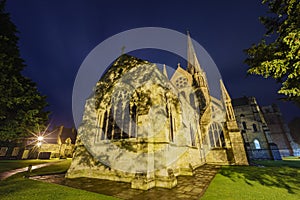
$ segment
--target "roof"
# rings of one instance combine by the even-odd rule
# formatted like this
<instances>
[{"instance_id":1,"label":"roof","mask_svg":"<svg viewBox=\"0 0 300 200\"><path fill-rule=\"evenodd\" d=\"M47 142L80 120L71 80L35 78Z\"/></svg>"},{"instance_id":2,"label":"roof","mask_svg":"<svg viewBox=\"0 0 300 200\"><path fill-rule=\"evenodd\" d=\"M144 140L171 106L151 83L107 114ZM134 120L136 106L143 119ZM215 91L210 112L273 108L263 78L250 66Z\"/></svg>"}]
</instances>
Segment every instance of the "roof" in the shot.
<instances>
[{"instance_id":1,"label":"roof","mask_svg":"<svg viewBox=\"0 0 300 200\"><path fill-rule=\"evenodd\" d=\"M60 142L61 141L61 143L65 143L66 139L69 138L71 139L71 143L74 144L75 144L77 133L77 132L75 128L67 128L63 126L58 126L60 127L56 127L51 131L49 131L49 132L45 138L46 143L51 144L56 144ZM59 137L60 134L60 138ZM58 140L60 139L60 141Z\"/></svg>"},{"instance_id":2,"label":"roof","mask_svg":"<svg viewBox=\"0 0 300 200\"><path fill-rule=\"evenodd\" d=\"M232 99L231 103L232 101L232 106L235 107L236 106L240 106L249 105L249 101L248 97L244 96L244 97Z\"/></svg>"}]
</instances>

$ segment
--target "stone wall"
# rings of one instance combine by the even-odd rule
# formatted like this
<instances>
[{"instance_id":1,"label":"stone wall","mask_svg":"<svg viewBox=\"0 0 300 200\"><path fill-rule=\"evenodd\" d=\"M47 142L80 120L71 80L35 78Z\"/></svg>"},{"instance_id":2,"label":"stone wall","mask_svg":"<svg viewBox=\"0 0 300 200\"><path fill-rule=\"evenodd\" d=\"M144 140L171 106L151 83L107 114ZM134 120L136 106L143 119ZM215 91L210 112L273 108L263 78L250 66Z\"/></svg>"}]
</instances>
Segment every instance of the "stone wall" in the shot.
<instances>
[{"instance_id":1,"label":"stone wall","mask_svg":"<svg viewBox=\"0 0 300 200\"><path fill-rule=\"evenodd\" d=\"M267 106L263 106L262 109L264 117L268 126L270 130L270 134L272 138L272 141L277 145L280 152L281 156L290 156L294 154L293 148L291 144L293 143L293 140L291 136L288 128L286 124L283 119L282 115L279 109L279 107L274 104L275 105Z\"/></svg>"},{"instance_id":2,"label":"stone wall","mask_svg":"<svg viewBox=\"0 0 300 200\"><path fill-rule=\"evenodd\" d=\"M244 142L246 145L246 149L248 156L248 158L253 159L273 159L270 149L269 143L271 143L271 137L267 133L267 126L264 119L259 107L254 97L244 97L237 99L233 99L233 106L238 125L238 126L241 131L243 138Z\"/></svg>"}]
</instances>

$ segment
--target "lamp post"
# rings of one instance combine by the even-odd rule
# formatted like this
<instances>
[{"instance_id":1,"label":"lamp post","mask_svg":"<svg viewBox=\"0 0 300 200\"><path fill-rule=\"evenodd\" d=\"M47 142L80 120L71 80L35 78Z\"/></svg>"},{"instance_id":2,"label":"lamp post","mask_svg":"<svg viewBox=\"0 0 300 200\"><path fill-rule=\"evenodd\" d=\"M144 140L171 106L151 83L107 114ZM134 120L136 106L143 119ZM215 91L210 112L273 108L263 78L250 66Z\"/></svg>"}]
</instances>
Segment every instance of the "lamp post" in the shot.
<instances>
[{"instance_id":1,"label":"lamp post","mask_svg":"<svg viewBox=\"0 0 300 200\"><path fill-rule=\"evenodd\" d=\"M37 144L36 144L39 149L38 150L38 154L37 159L39 159L39 158L41 147L43 143L44 137L42 136L38 136L37 139Z\"/></svg>"}]
</instances>

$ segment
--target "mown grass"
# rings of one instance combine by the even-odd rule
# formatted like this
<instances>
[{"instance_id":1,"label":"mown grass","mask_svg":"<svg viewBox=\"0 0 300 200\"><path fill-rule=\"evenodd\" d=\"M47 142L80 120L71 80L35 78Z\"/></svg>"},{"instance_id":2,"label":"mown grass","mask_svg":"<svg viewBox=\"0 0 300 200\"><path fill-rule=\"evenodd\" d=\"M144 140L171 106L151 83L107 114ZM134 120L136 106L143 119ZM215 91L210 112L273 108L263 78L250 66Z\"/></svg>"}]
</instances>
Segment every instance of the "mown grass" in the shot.
<instances>
[{"instance_id":1,"label":"mown grass","mask_svg":"<svg viewBox=\"0 0 300 200\"><path fill-rule=\"evenodd\" d=\"M0 173L11 170L15 169L20 168L26 167L31 164L31 165L35 165L45 163L58 161L56 160L39 160L35 159L33 160L0 160Z\"/></svg>"},{"instance_id":2,"label":"mown grass","mask_svg":"<svg viewBox=\"0 0 300 200\"><path fill-rule=\"evenodd\" d=\"M48 183L27 179L23 178L24 173L20 173L13 176L3 181L0 181L0 200L17 200L21 199L26 200L45 200L56 199L54 200L66 199L75 200L73 199L92 200L107 200L112 200L116 198L99 194L77 189L55 184ZM46 167L40 168L32 171L31 176L37 175L52 174L62 173L66 172L70 165L71 160L64 160ZM33 164L30 162L20 161L24 164ZM13 162L14 168L17 164ZM0 168L3 172L2 165L1 164ZM6 165L4 168L8 168Z\"/></svg>"},{"instance_id":3,"label":"mown grass","mask_svg":"<svg viewBox=\"0 0 300 200\"><path fill-rule=\"evenodd\" d=\"M255 162L260 166L223 166L220 171L213 180L201 200L214 200L212 199L232 200L236 199L255 200L259 199L268 200L281 200L279 199L288 200L300 200L300 159L296 160L270 161L259 161Z\"/></svg>"},{"instance_id":4,"label":"mown grass","mask_svg":"<svg viewBox=\"0 0 300 200\"><path fill-rule=\"evenodd\" d=\"M217 199L228 200L241 200L255 200L259 199L268 200L300 200L300 159L289 159L281 161L257 161L258 166L223 166L219 173L215 177L201 200L213 200ZM11 200L28 199L32 200L39 199L81 199L85 200L102 199L116 199L116 198L60 185L37 181L23 178L24 172L13 176L4 181L0 181L0 200ZM36 175L58 173L65 173L70 164L70 160L65 160L46 167L34 170L30 175ZM12 167L20 166L23 167L34 163L35 161L21 161L18 165L17 161L8 161L12 163ZM9 168L6 164L2 166L3 160L0 163L0 171ZM36 162L45 162L37 160Z\"/></svg>"},{"instance_id":5,"label":"mown grass","mask_svg":"<svg viewBox=\"0 0 300 200\"><path fill-rule=\"evenodd\" d=\"M21 200L19 199L27 200L51 200L53 199L58 200L62 199L67 200L73 200L77 199L84 200L99 200L103 199L112 200L117 198L115 198L99 194L77 189L72 188L64 186L32 180L19 177L10 179L0 182L0 200Z\"/></svg>"},{"instance_id":6,"label":"mown grass","mask_svg":"<svg viewBox=\"0 0 300 200\"><path fill-rule=\"evenodd\" d=\"M47 175L54 174L65 173L69 168L72 160L71 159L67 159L65 160L61 160L58 162L52 164L51 166L39 168L34 170L31 172L31 176L42 175Z\"/></svg>"}]
</instances>

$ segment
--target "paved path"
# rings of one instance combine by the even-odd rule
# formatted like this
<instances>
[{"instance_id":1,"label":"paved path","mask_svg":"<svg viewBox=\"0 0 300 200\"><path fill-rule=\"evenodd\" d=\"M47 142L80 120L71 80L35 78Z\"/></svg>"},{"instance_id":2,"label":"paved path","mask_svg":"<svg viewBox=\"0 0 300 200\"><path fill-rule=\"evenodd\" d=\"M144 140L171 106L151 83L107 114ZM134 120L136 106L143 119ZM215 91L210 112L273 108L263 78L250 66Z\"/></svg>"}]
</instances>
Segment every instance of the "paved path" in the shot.
<instances>
[{"instance_id":1,"label":"paved path","mask_svg":"<svg viewBox=\"0 0 300 200\"><path fill-rule=\"evenodd\" d=\"M177 186L171 189L159 188L153 188L146 191L134 189L130 188L130 183L118 182L105 180L86 178L65 179L63 174L31 177L32 179L55 183L89 191L103 194L115 197L122 199L133 200L144 200L177 199L187 199L191 200L198 199L203 195L211 181L214 177L218 171L220 167L212 165L205 165L195 170L195 176L181 176L177 177L178 182Z\"/></svg>"},{"instance_id":2,"label":"paved path","mask_svg":"<svg viewBox=\"0 0 300 200\"><path fill-rule=\"evenodd\" d=\"M28 167L23 167L25 168L20 168L4 172L0 173L0 180L3 180L8 178L9 177L18 173L24 172L28 170ZM45 163L32 166L32 170L47 166L51 165L57 162L52 162L50 163Z\"/></svg>"}]
</instances>

